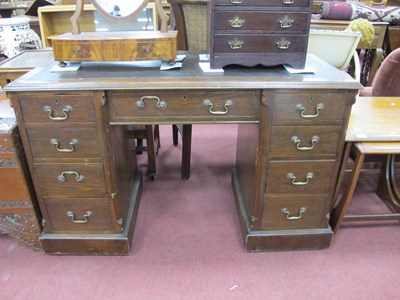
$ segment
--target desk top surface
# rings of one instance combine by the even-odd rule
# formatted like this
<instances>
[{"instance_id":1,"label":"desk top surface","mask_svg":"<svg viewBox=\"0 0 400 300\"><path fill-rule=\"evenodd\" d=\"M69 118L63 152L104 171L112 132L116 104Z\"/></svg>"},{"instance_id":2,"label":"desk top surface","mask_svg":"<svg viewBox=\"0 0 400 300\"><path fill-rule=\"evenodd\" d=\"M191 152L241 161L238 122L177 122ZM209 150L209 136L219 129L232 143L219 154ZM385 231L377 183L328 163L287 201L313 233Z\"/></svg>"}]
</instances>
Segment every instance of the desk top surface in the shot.
<instances>
[{"instance_id":1,"label":"desk top surface","mask_svg":"<svg viewBox=\"0 0 400 300\"><path fill-rule=\"evenodd\" d=\"M355 104L353 104L346 135L346 141L400 141L400 97L358 97Z\"/></svg>"},{"instance_id":2,"label":"desk top surface","mask_svg":"<svg viewBox=\"0 0 400 300\"><path fill-rule=\"evenodd\" d=\"M147 62L107 63L83 63L79 70L68 72L51 72L51 68L57 63L53 62L42 68L36 68L7 85L4 90L8 92L17 91L96 90L152 89L308 89L312 88L335 89L358 89L362 86L346 73L335 68L313 55L307 56L307 66L313 69L315 73L299 74L290 74L283 66L271 67L255 67L251 68L239 67L227 67L224 72L203 72L199 65L199 55L192 53L187 53L182 68L165 71L160 71L158 62L151 61Z\"/></svg>"}]
</instances>

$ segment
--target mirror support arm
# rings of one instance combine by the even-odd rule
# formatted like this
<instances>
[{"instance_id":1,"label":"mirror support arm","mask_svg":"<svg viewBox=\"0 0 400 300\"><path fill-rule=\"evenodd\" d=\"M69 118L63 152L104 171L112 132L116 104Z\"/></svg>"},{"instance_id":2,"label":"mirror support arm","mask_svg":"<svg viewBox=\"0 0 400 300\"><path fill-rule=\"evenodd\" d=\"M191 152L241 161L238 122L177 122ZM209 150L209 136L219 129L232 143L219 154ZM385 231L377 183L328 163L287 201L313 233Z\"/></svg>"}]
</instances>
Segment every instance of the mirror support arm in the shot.
<instances>
[{"instance_id":1,"label":"mirror support arm","mask_svg":"<svg viewBox=\"0 0 400 300\"><path fill-rule=\"evenodd\" d=\"M169 18L167 14L165 12L163 8L160 0L155 0L156 9L159 17L161 21L160 31L164 33L164 32L168 32L168 22ZM79 0L77 1L81 1L83 0Z\"/></svg>"},{"instance_id":2,"label":"mirror support arm","mask_svg":"<svg viewBox=\"0 0 400 300\"><path fill-rule=\"evenodd\" d=\"M84 0L77 0L76 3L76 9L74 13L70 19L70 21L72 25L72 34L80 34L81 32L79 24L80 19L83 12L83 6L84 8L83 1Z\"/></svg>"}]
</instances>

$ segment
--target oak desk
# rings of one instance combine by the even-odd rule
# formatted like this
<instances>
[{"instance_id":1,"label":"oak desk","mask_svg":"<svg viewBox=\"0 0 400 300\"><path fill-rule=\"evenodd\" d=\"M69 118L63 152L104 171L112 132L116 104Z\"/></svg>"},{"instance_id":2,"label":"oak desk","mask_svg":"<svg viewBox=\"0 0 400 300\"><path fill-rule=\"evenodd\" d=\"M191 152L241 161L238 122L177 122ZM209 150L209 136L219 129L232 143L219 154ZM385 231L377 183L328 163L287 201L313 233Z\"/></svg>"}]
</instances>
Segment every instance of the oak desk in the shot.
<instances>
[{"instance_id":1,"label":"oak desk","mask_svg":"<svg viewBox=\"0 0 400 300\"><path fill-rule=\"evenodd\" d=\"M85 64L76 72L50 72L50 66L33 70L7 85L5 89L16 111L20 130L42 215L43 230L40 240L44 252L56 254L129 254L142 187L142 176L136 165L136 159L128 150L126 124L167 124L238 123L237 152L236 164L232 172L232 182L246 251L261 251L320 249L329 247L332 236L329 219L344 141L344 134L352 104L361 85L344 72L338 70L312 55L308 56L308 64L316 72L305 74L290 74L282 67L264 68L228 68L222 73L204 73L199 66L198 55L188 54L181 69L160 72L157 63L106 64L92 63Z\"/></svg>"}]
</instances>

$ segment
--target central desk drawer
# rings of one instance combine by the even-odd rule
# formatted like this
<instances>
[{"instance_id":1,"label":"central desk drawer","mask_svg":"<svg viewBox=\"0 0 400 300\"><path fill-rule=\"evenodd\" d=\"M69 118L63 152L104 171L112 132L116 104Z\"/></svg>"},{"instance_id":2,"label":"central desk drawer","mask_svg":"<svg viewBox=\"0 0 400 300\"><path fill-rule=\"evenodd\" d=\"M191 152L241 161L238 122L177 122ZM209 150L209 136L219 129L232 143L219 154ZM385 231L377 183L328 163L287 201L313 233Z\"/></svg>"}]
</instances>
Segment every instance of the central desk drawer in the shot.
<instances>
[{"instance_id":1,"label":"central desk drawer","mask_svg":"<svg viewBox=\"0 0 400 300\"><path fill-rule=\"evenodd\" d=\"M256 121L258 118L258 108L260 100L260 92L257 90L244 90L222 91L209 90L195 91L168 91L151 90L147 91L134 91L118 92L110 91L107 95L110 103L111 123L122 123L127 122L146 123L168 121L173 121L178 124L190 115L191 122L196 121L202 122L212 121L249 120Z\"/></svg>"}]
</instances>

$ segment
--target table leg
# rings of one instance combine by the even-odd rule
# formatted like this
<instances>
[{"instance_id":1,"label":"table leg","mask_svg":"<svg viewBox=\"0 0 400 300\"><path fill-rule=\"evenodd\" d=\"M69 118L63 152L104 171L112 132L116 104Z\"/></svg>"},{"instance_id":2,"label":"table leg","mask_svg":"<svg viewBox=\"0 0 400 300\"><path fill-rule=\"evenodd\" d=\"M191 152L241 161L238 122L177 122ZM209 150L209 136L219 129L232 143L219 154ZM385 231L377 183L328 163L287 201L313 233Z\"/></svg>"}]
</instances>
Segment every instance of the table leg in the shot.
<instances>
[{"instance_id":1,"label":"table leg","mask_svg":"<svg viewBox=\"0 0 400 300\"><path fill-rule=\"evenodd\" d=\"M330 221L330 225L334 233L336 233L338 229L351 202L356 186L362 167L364 160L365 156L366 155L357 150L356 155L355 161L353 166L349 183L341 199L338 203L333 209L331 215Z\"/></svg>"}]
</instances>

